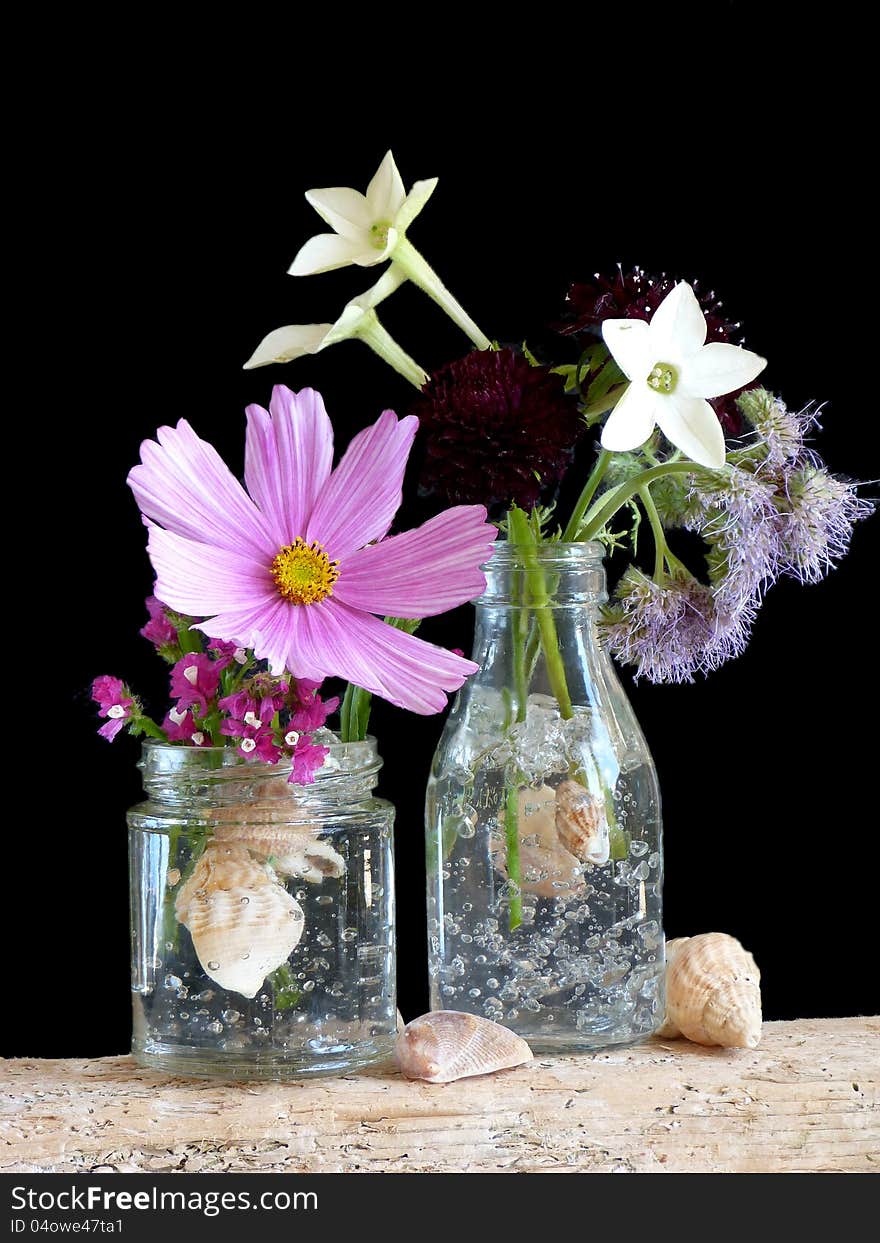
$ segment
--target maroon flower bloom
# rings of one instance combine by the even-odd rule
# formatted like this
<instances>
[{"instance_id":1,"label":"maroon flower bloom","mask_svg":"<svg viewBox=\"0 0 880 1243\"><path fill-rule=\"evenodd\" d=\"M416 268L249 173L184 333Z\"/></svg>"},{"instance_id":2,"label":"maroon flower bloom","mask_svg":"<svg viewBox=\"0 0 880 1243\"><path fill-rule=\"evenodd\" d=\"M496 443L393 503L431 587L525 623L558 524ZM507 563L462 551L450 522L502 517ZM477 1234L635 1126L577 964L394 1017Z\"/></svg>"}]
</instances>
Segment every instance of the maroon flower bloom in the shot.
<instances>
[{"instance_id":1,"label":"maroon flower bloom","mask_svg":"<svg viewBox=\"0 0 880 1243\"><path fill-rule=\"evenodd\" d=\"M472 353L436 371L411 412L418 416L425 447L422 489L452 503L515 503L527 509L536 503L545 487L560 480L571 459L582 426L574 396L565 394L563 379L544 366L532 366L526 358L510 349Z\"/></svg>"},{"instance_id":2,"label":"maroon flower bloom","mask_svg":"<svg viewBox=\"0 0 880 1243\"><path fill-rule=\"evenodd\" d=\"M666 275L650 276L637 266L627 273L619 266L616 274L610 277L597 273L591 282L572 284L566 298L566 318L556 329L564 335L591 334L601 337L601 324L606 319L634 318L650 321L656 309L678 281ZM723 304L713 291L702 292L696 280L691 282L707 324L707 343L718 342L741 344L740 323L729 321L723 312ZM735 400L747 389L741 389L710 401L726 434L734 437L743 430L743 421Z\"/></svg>"}]
</instances>

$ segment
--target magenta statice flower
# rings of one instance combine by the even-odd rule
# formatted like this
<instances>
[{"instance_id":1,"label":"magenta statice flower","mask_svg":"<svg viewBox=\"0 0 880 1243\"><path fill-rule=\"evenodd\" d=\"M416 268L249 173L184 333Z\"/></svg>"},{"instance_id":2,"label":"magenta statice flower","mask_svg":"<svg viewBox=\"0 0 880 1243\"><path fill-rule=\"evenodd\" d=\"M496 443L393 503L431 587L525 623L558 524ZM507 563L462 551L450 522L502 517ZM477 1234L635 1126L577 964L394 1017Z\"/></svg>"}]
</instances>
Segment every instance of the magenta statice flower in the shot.
<instances>
[{"instance_id":1,"label":"magenta statice flower","mask_svg":"<svg viewBox=\"0 0 880 1243\"><path fill-rule=\"evenodd\" d=\"M222 671L234 663L245 666L249 658L245 650L237 644L218 639L213 639L208 642L208 653L214 660L218 669Z\"/></svg>"},{"instance_id":2,"label":"magenta statice flower","mask_svg":"<svg viewBox=\"0 0 880 1243\"><path fill-rule=\"evenodd\" d=\"M297 703L290 705L290 724L293 729L302 733L312 733L324 726L328 717L339 705L339 697L334 697L328 700L324 700L318 695L313 692L309 694L301 694Z\"/></svg>"},{"instance_id":3,"label":"magenta statice flower","mask_svg":"<svg viewBox=\"0 0 880 1243\"><path fill-rule=\"evenodd\" d=\"M98 733L111 742L132 718L136 702L128 688L121 680L109 675L103 675L94 679L91 692L93 700L99 705L99 717L106 719L106 723L98 729Z\"/></svg>"},{"instance_id":4,"label":"magenta statice flower","mask_svg":"<svg viewBox=\"0 0 880 1243\"><path fill-rule=\"evenodd\" d=\"M291 783L300 784L309 784L314 781L315 772L322 766L326 757L329 752L329 748L312 742L310 738L302 737L294 745L292 755L292 771L289 779Z\"/></svg>"},{"instance_id":5,"label":"magenta statice flower","mask_svg":"<svg viewBox=\"0 0 880 1243\"><path fill-rule=\"evenodd\" d=\"M177 629L169 618L165 606L155 596L151 596L145 601L149 616L149 622L139 631L140 635L152 643L163 655L167 652L176 649L179 653Z\"/></svg>"},{"instance_id":6,"label":"magenta statice flower","mask_svg":"<svg viewBox=\"0 0 880 1243\"><path fill-rule=\"evenodd\" d=\"M208 709L208 702L218 694L222 664L204 653L186 653L174 666L171 673L171 694L178 702L178 708L198 708L199 715L204 715Z\"/></svg>"},{"instance_id":7,"label":"magenta statice flower","mask_svg":"<svg viewBox=\"0 0 880 1243\"><path fill-rule=\"evenodd\" d=\"M178 707L170 708L163 721L162 729L168 742L175 743L188 743L200 747L213 745L211 737L195 719L191 710Z\"/></svg>"},{"instance_id":8,"label":"magenta statice flower","mask_svg":"<svg viewBox=\"0 0 880 1243\"><path fill-rule=\"evenodd\" d=\"M174 610L206 620L196 623L207 635L253 649L256 658L268 660L271 672L318 681L337 675L398 705L424 714L439 711L476 665L386 623L375 614L416 618L443 612L478 595L486 583L480 567L488 559L496 534L482 505L452 507L413 531L387 536L400 501L403 475L418 423L385 410L375 424L357 435L334 470L332 428L319 393L275 387L269 411L249 406L245 461L245 491L213 448L197 436L186 421L158 430L158 443L144 442L141 461L128 479L150 528L149 551L157 576L156 593Z\"/></svg>"}]
</instances>

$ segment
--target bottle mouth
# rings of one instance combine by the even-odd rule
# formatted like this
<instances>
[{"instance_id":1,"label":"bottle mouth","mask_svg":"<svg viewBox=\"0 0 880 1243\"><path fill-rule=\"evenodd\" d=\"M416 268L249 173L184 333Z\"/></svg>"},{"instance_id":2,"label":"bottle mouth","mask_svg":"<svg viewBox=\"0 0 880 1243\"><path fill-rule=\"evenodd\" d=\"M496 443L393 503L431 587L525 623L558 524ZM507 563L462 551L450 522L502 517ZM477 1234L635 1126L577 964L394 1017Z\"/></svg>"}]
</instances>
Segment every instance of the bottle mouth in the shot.
<instances>
[{"instance_id":1,"label":"bottle mouth","mask_svg":"<svg viewBox=\"0 0 880 1243\"><path fill-rule=\"evenodd\" d=\"M486 578L486 587L476 604L536 608L596 605L607 599L604 563L605 551L603 545L595 541L580 543L558 541L535 545L501 541L492 557L483 567Z\"/></svg>"},{"instance_id":2,"label":"bottle mouth","mask_svg":"<svg viewBox=\"0 0 880 1243\"><path fill-rule=\"evenodd\" d=\"M605 555L605 547L597 541L579 542L554 541L535 545L518 543L502 539L495 544L492 557L483 567L486 572L500 568L528 568L535 559L542 568L574 570L602 569Z\"/></svg>"}]
</instances>

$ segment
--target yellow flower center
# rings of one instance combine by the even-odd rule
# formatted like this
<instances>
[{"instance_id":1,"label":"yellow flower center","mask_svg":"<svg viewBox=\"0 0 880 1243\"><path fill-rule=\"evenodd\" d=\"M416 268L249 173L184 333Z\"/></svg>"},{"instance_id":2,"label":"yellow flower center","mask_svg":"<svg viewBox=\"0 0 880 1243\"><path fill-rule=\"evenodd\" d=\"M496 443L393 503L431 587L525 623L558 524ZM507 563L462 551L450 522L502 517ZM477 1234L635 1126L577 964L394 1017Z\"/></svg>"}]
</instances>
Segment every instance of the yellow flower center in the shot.
<instances>
[{"instance_id":1,"label":"yellow flower center","mask_svg":"<svg viewBox=\"0 0 880 1243\"><path fill-rule=\"evenodd\" d=\"M380 251L384 250L388 243L388 237L389 231L392 226L390 221L381 220L374 223L370 229L371 238L373 247Z\"/></svg>"},{"instance_id":2,"label":"yellow flower center","mask_svg":"<svg viewBox=\"0 0 880 1243\"><path fill-rule=\"evenodd\" d=\"M271 572L279 593L284 599L296 604L312 604L332 594L333 585L338 577L338 561L331 562L326 552L316 541L309 545L299 536L292 544L282 547L272 561Z\"/></svg>"},{"instance_id":3,"label":"yellow flower center","mask_svg":"<svg viewBox=\"0 0 880 1243\"><path fill-rule=\"evenodd\" d=\"M654 391L665 394L671 394L676 388L679 376L678 368L668 362L658 362L653 368L647 378L647 383Z\"/></svg>"}]
</instances>

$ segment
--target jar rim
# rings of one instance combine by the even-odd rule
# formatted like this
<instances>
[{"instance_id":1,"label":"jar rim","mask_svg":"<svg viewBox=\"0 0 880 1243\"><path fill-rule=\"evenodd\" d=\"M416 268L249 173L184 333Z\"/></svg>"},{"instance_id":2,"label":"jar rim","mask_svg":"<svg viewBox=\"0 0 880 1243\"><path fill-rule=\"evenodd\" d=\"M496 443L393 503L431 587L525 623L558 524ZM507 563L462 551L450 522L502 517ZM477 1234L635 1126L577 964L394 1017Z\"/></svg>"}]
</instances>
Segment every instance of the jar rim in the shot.
<instances>
[{"instance_id":1,"label":"jar rim","mask_svg":"<svg viewBox=\"0 0 880 1243\"><path fill-rule=\"evenodd\" d=\"M282 776L291 772L292 762L269 763L251 760L232 745L203 747L170 743L148 738L143 740L141 760L138 765L148 777L203 774L217 780L233 777L239 778L245 769L253 778ZM312 786L342 778L368 776L377 773L383 762L379 754L375 737L368 734L365 740L353 742L331 742L319 736L316 742L329 748L322 767L315 772Z\"/></svg>"}]
</instances>

